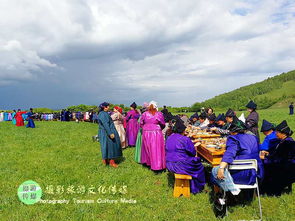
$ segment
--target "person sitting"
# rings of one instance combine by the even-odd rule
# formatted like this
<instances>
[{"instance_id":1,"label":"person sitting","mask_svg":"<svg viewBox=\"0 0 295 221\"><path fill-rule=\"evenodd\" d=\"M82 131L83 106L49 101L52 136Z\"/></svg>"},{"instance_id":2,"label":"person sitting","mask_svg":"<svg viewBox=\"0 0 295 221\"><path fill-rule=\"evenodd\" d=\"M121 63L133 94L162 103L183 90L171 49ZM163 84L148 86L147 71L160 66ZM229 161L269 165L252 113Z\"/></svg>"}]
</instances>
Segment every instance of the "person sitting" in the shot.
<instances>
[{"instance_id":1,"label":"person sitting","mask_svg":"<svg viewBox=\"0 0 295 221\"><path fill-rule=\"evenodd\" d=\"M216 119L216 123L217 127L222 129L226 129L227 125L226 124L226 119L224 114L222 113L221 115L220 113Z\"/></svg>"},{"instance_id":2,"label":"person sitting","mask_svg":"<svg viewBox=\"0 0 295 221\"><path fill-rule=\"evenodd\" d=\"M258 140L256 136L250 135L245 133L246 129L245 125L241 120L235 119L231 124L229 128L230 135L227 139L226 146L226 150L224 154L221 162L219 166L212 169L211 179L214 185L221 187L225 191L230 191L234 195L238 195L240 191L235 185L236 184L253 185L256 181L256 177L263 179L263 165L261 160L259 157L259 145ZM230 173L227 169L228 164L230 164L235 160L240 160L243 159L256 159L258 164L258 174L255 169L239 170L231 170Z\"/></svg>"},{"instance_id":3,"label":"person sitting","mask_svg":"<svg viewBox=\"0 0 295 221\"><path fill-rule=\"evenodd\" d=\"M275 128L273 124L265 120L264 119L262 124L261 131L265 136L266 136L263 142L260 146L260 151L267 151L271 145L276 145L278 139L277 138L275 130L274 132L274 128Z\"/></svg>"},{"instance_id":4,"label":"person sitting","mask_svg":"<svg viewBox=\"0 0 295 221\"><path fill-rule=\"evenodd\" d=\"M191 116L189 120L190 120L190 124L193 126L199 126L200 125L198 113L197 112Z\"/></svg>"},{"instance_id":5,"label":"person sitting","mask_svg":"<svg viewBox=\"0 0 295 221\"><path fill-rule=\"evenodd\" d=\"M201 129L206 129L209 123L209 119L208 121L206 113L202 112L199 117L200 124L199 127Z\"/></svg>"},{"instance_id":6,"label":"person sitting","mask_svg":"<svg viewBox=\"0 0 295 221\"><path fill-rule=\"evenodd\" d=\"M184 135L185 130L186 128L182 121L177 119L173 126L173 133L168 138L166 142L166 166L169 171L175 173L180 174L184 174L192 176L192 179L190 183L190 189L191 193L195 194L203 190L205 185L205 173L204 168L199 157L196 157L196 151L194 145L190 139Z\"/></svg>"},{"instance_id":7,"label":"person sitting","mask_svg":"<svg viewBox=\"0 0 295 221\"><path fill-rule=\"evenodd\" d=\"M208 128L212 128L217 126L216 122L215 124L216 116L214 113L212 114L209 116L208 115L209 124L207 126Z\"/></svg>"},{"instance_id":8,"label":"person sitting","mask_svg":"<svg viewBox=\"0 0 295 221\"><path fill-rule=\"evenodd\" d=\"M275 128L277 138L279 139L279 143L275 146L270 146L267 152L262 150L261 157L264 161L265 177L261 186L262 193L279 196L284 190L287 186L291 191L291 186L294 181L295 183L295 141L291 137L293 132L290 128L285 120Z\"/></svg>"}]
</instances>

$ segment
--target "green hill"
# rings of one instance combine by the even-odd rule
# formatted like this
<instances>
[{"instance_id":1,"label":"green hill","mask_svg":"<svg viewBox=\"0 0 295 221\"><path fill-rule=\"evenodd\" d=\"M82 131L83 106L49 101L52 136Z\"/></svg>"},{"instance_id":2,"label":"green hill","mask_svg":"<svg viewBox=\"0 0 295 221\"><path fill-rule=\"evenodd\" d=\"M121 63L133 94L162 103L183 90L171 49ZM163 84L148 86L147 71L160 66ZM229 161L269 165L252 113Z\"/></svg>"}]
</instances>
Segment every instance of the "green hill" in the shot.
<instances>
[{"instance_id":1,"label":"green hill","mask_svg":"<svg viewBox=\"0 0 295 221\"><path fill-rule=\"evenodd\" d=\"M245 104L247 104L249 100L254 100L258 105L258 109L276 108L280 108L288 106L291 101L295 101L295 70L287 73L283 73L279 75L272 77L260 82L239 88L230 92L219 95L200 103L198 102L192 105L192 110L197 110L201 107L212 107L220 109L232 108L236 110L245 110Z\"/></svg>"}]
</instances>

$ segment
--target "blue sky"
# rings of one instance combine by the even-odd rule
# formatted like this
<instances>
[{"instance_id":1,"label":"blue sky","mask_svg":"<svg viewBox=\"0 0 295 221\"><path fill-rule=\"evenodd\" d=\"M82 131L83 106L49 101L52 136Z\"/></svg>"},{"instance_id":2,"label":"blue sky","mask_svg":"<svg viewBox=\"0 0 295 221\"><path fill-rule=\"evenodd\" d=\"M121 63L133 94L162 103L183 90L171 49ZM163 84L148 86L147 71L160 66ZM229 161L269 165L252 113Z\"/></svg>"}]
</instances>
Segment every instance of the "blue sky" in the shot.
<instances>
[{"instance_id":1,"label":"blue sky","mask_svg":"<svg viewBox=\"0 0 295 221\"><path fill-rule=\"evenodd\" d=\"M103 102L130 104L135 100L139 105L146 101L155 100L161 105L183 106L192 104L248 84L256 82L283 72L295 69L295 21L294 16L295 2L271 0L260 1L218 0L209 1L203 0L198 1L190 0L183 1L171 0L130 1L108 0L65 0L39 1L25 0L21 1L11 0L2 0L0 4L0 109L40 107L60 108L81 103L94 105Z\"/></svg>"}]
</instances>

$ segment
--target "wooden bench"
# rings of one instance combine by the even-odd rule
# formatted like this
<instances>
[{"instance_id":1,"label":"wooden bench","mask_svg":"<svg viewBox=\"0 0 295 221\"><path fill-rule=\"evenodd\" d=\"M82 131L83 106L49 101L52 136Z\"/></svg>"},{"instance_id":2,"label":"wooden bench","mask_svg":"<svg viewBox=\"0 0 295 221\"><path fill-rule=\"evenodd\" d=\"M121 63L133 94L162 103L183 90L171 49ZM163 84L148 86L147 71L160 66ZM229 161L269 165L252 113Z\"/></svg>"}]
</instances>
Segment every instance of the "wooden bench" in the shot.
<instances>
[{"instance_id":1,"label":"wooden bench","mask_svg":"<svg viewBox=\"0 0 295 221\"><path fill-rule=\"evenodd\" d=\"M173 196L176 197L180 197L182 195L186 197L190 197L190 180L193 178L189 175L179 174L174 174L175 177L174 190Z\"/></svg>"}]
</instances>

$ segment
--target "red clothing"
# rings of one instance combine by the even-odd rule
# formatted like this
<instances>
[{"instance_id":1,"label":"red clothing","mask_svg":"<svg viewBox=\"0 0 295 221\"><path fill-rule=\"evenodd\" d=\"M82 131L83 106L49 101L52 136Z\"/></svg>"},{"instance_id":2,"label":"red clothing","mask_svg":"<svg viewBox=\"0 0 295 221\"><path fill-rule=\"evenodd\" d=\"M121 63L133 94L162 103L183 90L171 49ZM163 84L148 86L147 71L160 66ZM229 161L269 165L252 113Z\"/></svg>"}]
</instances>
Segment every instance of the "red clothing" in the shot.
<instances>
[{"instance_id":1,"label":"red clothing","mask_svg":"<svg viewBox=\"0 0 295 221\"><path fill-rule=\"evenodd\" d=\"M16 122L16 126L24 126L24 121L22 117L22 113L23 114L27 112L17 112L15 115Z\"/></svg>"}]
</instances>

